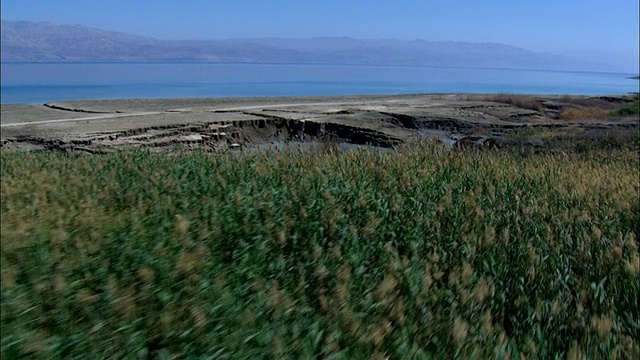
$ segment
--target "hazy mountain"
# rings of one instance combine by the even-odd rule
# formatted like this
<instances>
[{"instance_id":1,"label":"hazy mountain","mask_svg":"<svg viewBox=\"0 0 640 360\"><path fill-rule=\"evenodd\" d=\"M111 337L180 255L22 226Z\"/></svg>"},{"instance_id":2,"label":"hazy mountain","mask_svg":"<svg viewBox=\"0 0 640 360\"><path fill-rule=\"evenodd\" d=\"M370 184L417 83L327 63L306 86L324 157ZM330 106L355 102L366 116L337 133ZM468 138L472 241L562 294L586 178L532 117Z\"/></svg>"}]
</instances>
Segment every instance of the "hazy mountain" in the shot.
<instances>
[{"instance_id":1,"label":"hazy mountain","mask_svg":"<svg viewBox=\"0 0 640 360\"><path fill-rule=\"evenodd\" d=\"M286 57L295 58L296 53L288 50L258 45L235 44L227 41L176 41L162 40L123 33L107 31L75 25L61 25L50 23L16 22L2 20L2 62L31 61L159 61L244 61L253 62L278 61Z\"/></svg>"},{"instance_id":2,"label":"hazy mountain","mask_svg":"<svg viewBox=\"0 0 640 360\"><path fill-rule=\"evenodd\" d=\"M638 73L640 68L640 61L638 53L632 54L625 52L617 52L597 50L583 50L579 51L573 50L574 51L566 50L559 50L553 52L574 59L589 59L590 62L603 64L607 64L611 68L620 70L621 72Z\"/></svg>"},{"instance_id":3,"label":"hazy mountain","mask_svg":"<svg viewBox=\"0 0 640 360\"><path fill-rule=\"evenodd\" d=\"M448 66L543 69L558 70L591 70L616 71L611 66L574 60L558 55L536 53L521 48L493 43L434 42L419 40L408 41L392 40L364 40L348 38L322 38L300 39L266 38L220 40L164 40L74 25L64 25L49 23L2 21L1 61L6 62L28 62L75 61L83 62L106 61L186 61L276 63L302 63L380 65Z\"/></svg>"}]
</instances>

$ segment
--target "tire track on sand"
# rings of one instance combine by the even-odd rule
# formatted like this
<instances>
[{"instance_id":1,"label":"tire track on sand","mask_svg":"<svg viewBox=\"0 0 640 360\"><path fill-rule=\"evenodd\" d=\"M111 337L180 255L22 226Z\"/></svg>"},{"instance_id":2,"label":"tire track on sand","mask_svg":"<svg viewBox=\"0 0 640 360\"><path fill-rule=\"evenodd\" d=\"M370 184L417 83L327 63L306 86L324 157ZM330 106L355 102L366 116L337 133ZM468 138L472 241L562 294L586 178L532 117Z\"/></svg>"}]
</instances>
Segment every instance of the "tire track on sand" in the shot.
<instances>
[{"instance_id":1,"label":"tire track on sand","mask_svg":"<svg viewBox=\"0 0 640 360\"><path fill-rule=\"evenodd\" d=\"M112 113L76 118L51 119L34 121L0 124L0 127L12 127L63 122L71 122L97 120L125 117L142 116L155 115L176 112L176 111L167 110L167 111L140 112L136 113ZM265 104L260 105L242 106L217 109L213 109L214 112L226 112L248 110L271 108L276 108L296 106L321 106L325 105L329 106L362 104L359 102L313 102L311 103L292 103L265 105ZM188 110L180 112L193 112L192 110Z\"/></svg>"}]
</instances>

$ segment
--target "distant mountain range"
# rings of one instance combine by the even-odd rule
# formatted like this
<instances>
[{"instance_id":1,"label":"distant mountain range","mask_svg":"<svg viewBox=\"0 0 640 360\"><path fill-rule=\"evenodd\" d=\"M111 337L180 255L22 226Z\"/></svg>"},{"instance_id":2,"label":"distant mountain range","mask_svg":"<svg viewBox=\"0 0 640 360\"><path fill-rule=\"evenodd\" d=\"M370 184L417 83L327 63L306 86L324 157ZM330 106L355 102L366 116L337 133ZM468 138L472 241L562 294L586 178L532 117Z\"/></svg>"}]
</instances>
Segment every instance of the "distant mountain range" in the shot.
<instances>
[{"instance_id":1,"label":"distant mountain range","mask_svg":"<svg viewBox=\"0 0 640 360\"><path fill-rule=\"evenodd\" d=\"M610 65L577 60L558 55L539 53L508 45L493 43L441 42L417 40L410 41L392 40L367 40L329 37L304 39L264 38L218 40L165 40L74 25L2 20L1 62L204 62L328 64L473 67L561 70L620 71Z\"/></svg>"}]
</instances>

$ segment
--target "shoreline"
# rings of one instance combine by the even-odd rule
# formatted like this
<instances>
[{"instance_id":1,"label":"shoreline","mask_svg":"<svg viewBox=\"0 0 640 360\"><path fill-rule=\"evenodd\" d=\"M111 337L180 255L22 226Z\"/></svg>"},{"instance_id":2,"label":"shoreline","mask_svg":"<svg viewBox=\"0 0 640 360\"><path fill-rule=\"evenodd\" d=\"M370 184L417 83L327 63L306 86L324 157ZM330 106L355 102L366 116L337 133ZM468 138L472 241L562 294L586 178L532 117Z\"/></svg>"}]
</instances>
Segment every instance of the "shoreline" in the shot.
<instances>
[{"instance_id":1,"label":"shoreline","mask_svg":"<svg viewBox=\"0 0 640 360\"><path fill-rule=\"evenodd\" d=\"M638 128L638 120L632 116L611 117L611 111L637 101L637 95L540 95L438 93L426 94L253 97L84 100L78 101L54 101L43 104L2 104L0 120L2 149L44 149L101 153L140 147L163 149L183 148L204 151L214 151L291 142L323 141L329 138L336 142L389 148L418 142L428 137L437 137L449 144L471 147L523 145L533 147L548 147L538 139L523 139L518 133L534 130L540 132L572 132L577 128L585 136L608 131L631 131ZM567 111L574 113L567 118Z\"/></svg>"},{"instance_id":2,"label":"shoreline","mask_svg":"<svg viewBox=\"0 0 640 360\"><path fill-rule=\"evenodd\" d=\"M638 94L638 92L585 94L567 93L555 93L551 94L543 93L498 92L427 92L423 93L405 93L371 94L325 95L287 95L265 96L216 96L200 97L196 96L184 97L133 97L111 98L50 100L42 102L22 102L0 103L0 107L28 105L42 105L60 103L113 103L134 102L139 103L143 102L156 103L160 102L169 105L183 102L188 103L204 102L209 103L221 103L252 102L263 103L269 101L279 102L292 100L321 102L327 100L335 101L348 100L376 100L393 98L442 96L471 98L476 97L488 97L505 95L531 97L550 99L564 97L588 98L609 97L624 97ZM627 79L639 79L636 77L630 77Z\"/></svg>"},{"instance_id":3,"label":"shoreline","mask_svg":"<svg viewBox=\"0 0 640 360\"><path fill-rule=\"evenodd\" d=\"M395 94L464 93L468 92L489 94L503 92L532 95L547 95L564 94L594 96L604 94L622 95L637 90L634 82L626 78L637 75L634 71L605 71L556 70L486 67L436 67L390 66L296 65L240 64L232 63L216 64L196 63L183 66L175 63L143 63L138 64L120 63L83 63L68 65L61 63L31 63L22 65L6 62L3 68L2 102L6 104L19 103L41 103L51 100L93 99L140 98L179 98L305 96L391 95Z\"/></svg>"}]
</instances>

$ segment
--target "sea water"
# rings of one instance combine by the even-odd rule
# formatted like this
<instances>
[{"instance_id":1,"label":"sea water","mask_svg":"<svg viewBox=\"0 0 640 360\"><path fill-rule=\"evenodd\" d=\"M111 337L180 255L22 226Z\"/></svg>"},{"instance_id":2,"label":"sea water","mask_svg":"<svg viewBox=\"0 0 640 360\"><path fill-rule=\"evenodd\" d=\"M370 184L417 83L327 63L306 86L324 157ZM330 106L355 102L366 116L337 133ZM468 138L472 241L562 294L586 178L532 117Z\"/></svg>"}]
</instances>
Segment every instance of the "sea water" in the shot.
<instances>
[{"instance_id":1,"label":"sea water","mask_svg":"<svg viewBox=\"0 0 640 360\"><path fill-rule=\"evenodd\" d=\"M578 94L585 95L622 94L638 91L638 81L628 78L636 74L505 69L425 67L336 65L192 63L191 63L1 63L1 103L41 103L49 101L95 99L138 98L240 97L259 96L291 96L440 93L511 93L534 94Z\"/></svg>"}]
</instances>

